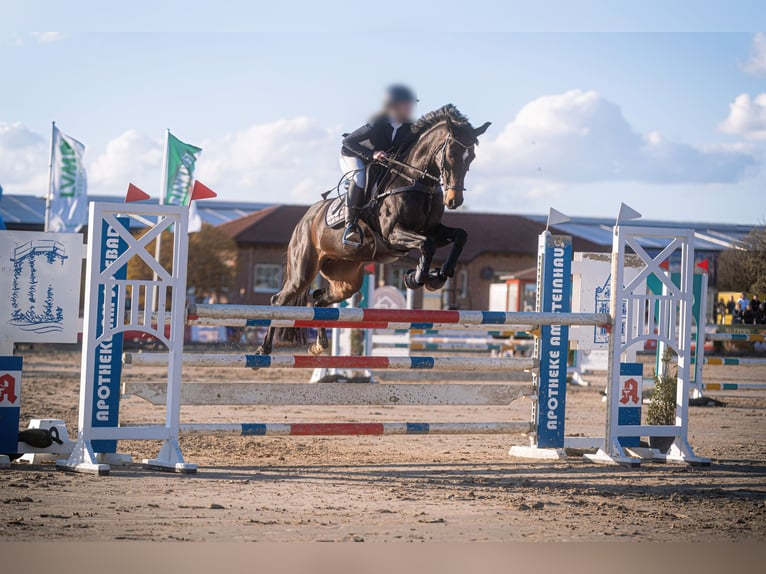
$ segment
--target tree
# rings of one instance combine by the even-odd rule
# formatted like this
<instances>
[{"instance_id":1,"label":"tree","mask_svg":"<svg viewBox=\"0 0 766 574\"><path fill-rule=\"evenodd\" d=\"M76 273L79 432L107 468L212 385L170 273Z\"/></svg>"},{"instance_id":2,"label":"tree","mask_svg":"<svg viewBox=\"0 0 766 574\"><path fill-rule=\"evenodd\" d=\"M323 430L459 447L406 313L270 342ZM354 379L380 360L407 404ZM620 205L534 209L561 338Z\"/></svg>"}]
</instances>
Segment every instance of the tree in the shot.
<instances>
[{"instance_id":1,"label":"tree","mask_svg":"<svg viewBox=\"0 0 766 574\"><path fill-rule=\"evenodd\" d=\"M195 296L219 298L229 292L236 270L237 248L235 242L227 235L212 225L203 224L201 231L189 235L189 246L187 268L187 288L193 288ZM128 278L150 280L153 275L152 270L140 259L133 257L128 264ZM161 249L160 262L165 269L170 271L172 259L173 234L167 230L161 237ZM155 242L151 242L147 248L150 253L155 254Z\"/></svg>"},{"instance_id":2,"label":"tree","mask_svg":"<svg viewBox=\"0 0 766 574\"><path fill-rule=\"evenodd\" d=\"M762 294L766 293L766 227L760 226L752 229L750 233L744 238L739 249L732 249L722 252L718 262L718 290L723 291L744 291Z\"/></svg>"}]
</instances>

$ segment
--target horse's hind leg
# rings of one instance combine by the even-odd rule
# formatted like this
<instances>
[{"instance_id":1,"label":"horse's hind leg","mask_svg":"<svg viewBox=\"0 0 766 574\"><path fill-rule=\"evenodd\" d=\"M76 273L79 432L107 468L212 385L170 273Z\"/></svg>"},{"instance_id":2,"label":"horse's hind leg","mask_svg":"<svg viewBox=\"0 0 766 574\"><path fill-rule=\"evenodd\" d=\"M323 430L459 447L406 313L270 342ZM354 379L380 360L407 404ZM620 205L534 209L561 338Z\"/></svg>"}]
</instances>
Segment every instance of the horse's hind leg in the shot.
<instances>
[{"instance_id":1,"label":"horse's hind leg","mask_svg":"<svg viewBox=\"0 0 766 574\"><path fill-rule=\"evenodd\" d=\"M284 269L285 278L282 287L279 292L272 297L271 306L283 306L288 305L303 306L307 305L307 294L312 282L318 273L319 261L313 245L310 239L309 224L302 220L292 237L288 247L287 262ZM269 327L263 342L256 352L258 354L271 354L276 328Z\"/></svg>"},{"instance_id":2,"label":"horse's hind leg","mask_svg":"<svg viewBox=\"0 0 766 574\"><path fill-rule=\"evenodd\" d=\"M329 343L327 334L327 330L324 326L317 329L317 339L308 349L309 353L315 355L320 355L329 347ZM315 307L325 306L317 303L323 300L326 289L324 288L319 288L312 293L312 297Z\"/></svg>"},{"instance_id":3,"label":"horse's hind leg","mask_svg":"<svg viewBox=\"0 0 766 574\"><path fill-rule=\"evenodd\" d=\"M313 293L314 307L328 307L349 298L361 288L363 280L363 264L339 261L326 261L319 272L330 282L327 288L318 289ZM309 352L315 355L322 354L329 346L326 328L319 328L316 343L309 347Z\"/></svg>"}]
</instances>

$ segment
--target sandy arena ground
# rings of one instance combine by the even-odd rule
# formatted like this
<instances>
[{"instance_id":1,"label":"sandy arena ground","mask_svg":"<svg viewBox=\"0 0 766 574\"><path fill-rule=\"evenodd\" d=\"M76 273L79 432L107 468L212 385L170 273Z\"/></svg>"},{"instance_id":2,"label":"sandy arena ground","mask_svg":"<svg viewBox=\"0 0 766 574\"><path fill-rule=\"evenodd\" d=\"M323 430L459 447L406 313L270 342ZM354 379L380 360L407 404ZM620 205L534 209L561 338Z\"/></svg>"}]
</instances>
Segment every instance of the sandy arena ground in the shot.
<instances>
[{"instance_id":1,"label":"sandy arena ground","mask_svg":"<svg viewBox=\"0 0 766 574\"><path fill-rule=\"evenodd\" d=\"M194 437L181 441L186 459L201 465L197 475L186 476L152 473L135 466L114 469L108 478L57 472L51 465L17 465L0 473L0 540L95 540L436 541L602 540L682 541L766 541L766 392L742 391L710 394L727 402L722 408L692 408L690 441L699 454L713 458L711 468L693 468L647 464L636 470L590 466L576 457L565 463L531 463L508 457L508 446L526 443L523 436L348 437L336 438ZM182 421L224 421L271 422L528 420L530 403L518 400L509 407L456 408L364 407L184 407ZM22 420L41 416L66 419L70 434L75 436L79 379L79 353L75 352L25 352ZM597 389L569 387L568 432L596 435L603 432L604 407ZM129 423L159 420L163 410L136 397L123 398L122 420ZM706 367L707 380L766 380L766 367ZM250 371L226 370L227 380L276 380L306 382L309 373L298 371ZM119 449L139 459L156 454L156 444L124 442ZM125 381L157 380L157 370L130 368ZM214 381L221 373L204 369L185 374L189 380Z\"/></svg>"}]
</instances>

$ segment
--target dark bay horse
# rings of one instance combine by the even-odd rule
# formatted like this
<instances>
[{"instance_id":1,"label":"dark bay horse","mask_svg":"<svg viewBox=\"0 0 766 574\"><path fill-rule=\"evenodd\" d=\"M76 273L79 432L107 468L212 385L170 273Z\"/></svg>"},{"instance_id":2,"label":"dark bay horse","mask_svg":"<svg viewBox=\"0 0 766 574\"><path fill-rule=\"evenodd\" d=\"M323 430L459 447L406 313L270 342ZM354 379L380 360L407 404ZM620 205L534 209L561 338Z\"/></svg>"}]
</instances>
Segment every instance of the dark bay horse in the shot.
<instances>
[{"instance_id":1,"label":"dark bay horse","mask_svg":"<svg viewBox=\"0 0 766 574\"><path fill-rule=\"evenodd\" d=\"M326 225L325 215L331 200L320 201L309 208L294 230L288 248L282 289L272 297L271 305L306 305L310 302L317 307L326 307L347 299L362 287L364 265L371 262L386 263L402 258L415 248L420 254L417 266L405 275L406 288L439 290L453 274L468 235L463 229L447 227L441 223L445 206L451 210L462 206L465 176L475 156L474 150L480 136L486 131L490 123L474 128L455 106L449 104L420 118L412 126L412 139L409 147L398 156L400 161L388 161L386 175L360 222L365 239L360 247L344 246L342 242L343 228L333 228ZM451 244L451 251L440 269L429 269L436 249ZM320 354L329 346L325 329L319 329L318 341L308 349L314 354ZM270 354L276 329L269 328L258 354ZM308 293L318 273L326 279L330 285ZM287 340L294 339L296 330L287 329L279 334Z\"/></svg>"}]
</instances>

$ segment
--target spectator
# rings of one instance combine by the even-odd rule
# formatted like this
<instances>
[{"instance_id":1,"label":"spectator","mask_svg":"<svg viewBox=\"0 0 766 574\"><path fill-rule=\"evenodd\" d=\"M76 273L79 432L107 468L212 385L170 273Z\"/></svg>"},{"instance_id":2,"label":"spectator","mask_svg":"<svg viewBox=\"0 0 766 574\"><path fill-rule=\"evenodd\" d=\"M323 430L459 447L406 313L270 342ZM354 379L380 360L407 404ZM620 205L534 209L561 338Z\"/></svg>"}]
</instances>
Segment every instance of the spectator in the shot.
<instances>
[{"instance_id":1,"label":"spectator","mask_svg":"<svg viewBox=\"0 0 766 574\"><path fill-rule=\"evenodd\" d=\"M733 313L732 314L732 324L741 324L743 319L742 314L742 309L740 303L736 303L736 305Z\"/></svg>"},{"instance_id":2,"label":"spectator","mask_svg":"<svg viewBox=\"0 0 766 574\"><path fill-rule=\"evenodd\" d=\"M755 313L757 314L760 310L761 301L759 299L757 295L758 294L754 294L750 302Z\"/></svg>"},{"instance_id":3,"label":"spectator","mask_svg":"<svg viewBox=\"0 0 766 574\"><path fill-rule=\"evenodd\" d=\"M759 307L759 310L757 315L756 320L758 324L766 324L766 302L762 302Z\"/></svg>"},{"instance_id":4,"label":"spectator","mask_svg":"<svg viewBox=\"0 0 766 574\"><path fill-rule=\"evenodd\" d=\"M734 300L733 296L730 296L730 300L726 303L727 314L733 316L735 310L736 304Z\"/></svg>"},{"instance_id":5,"label":"spectator","mask_svg":"<svg viewBox=\"0 0 766 574\"><path fill-rule=\"evenodd\" d=\"M755 323L756 314L752 301L744 310L742 313L742 323L751 325Z\"/></svg>"},{"instance_id":6,"label":"spectator","mask_svg":"<svg viewBox=\"0 0 766 574\"><path fill-rule=\"evenodd\" d=\"M722 325L725 324L725 318L727 311L727 307L725 302L723 298L720 298L714 309L714 322Z\"/></svg>"},{"instance_id":7,"label":"spectator","mask_svg":"<svg viewBox=\"0 0 766 574\"><path fill-rule=\"evenodd\" d=\"M748 307L750 303L750 301L747 297L747 293L743 292L740 297L737 301L737 303L740 307L741 312L744 312Z\"/></svg>"}]
</instances>

